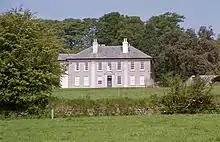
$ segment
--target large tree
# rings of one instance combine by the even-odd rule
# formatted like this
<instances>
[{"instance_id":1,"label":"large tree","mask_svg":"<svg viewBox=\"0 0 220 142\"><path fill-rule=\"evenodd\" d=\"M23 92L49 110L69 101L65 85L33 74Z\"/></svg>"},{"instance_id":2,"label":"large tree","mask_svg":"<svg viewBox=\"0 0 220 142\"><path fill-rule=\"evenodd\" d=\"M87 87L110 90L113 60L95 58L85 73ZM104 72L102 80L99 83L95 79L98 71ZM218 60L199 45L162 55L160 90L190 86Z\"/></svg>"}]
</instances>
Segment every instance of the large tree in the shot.
<instances>
[{"instance_id":1,"label":"large tree","mask_svg":"<svg viewBox=\"0 0 220 142\"><path fill-rule=\"evenodd\" d=\"M60 47L61 47L60 43L53 28L48 27L45 23L33 16L33 14L29 11L18 8L20 9L15 9L5 12L0 15L0 108L9 110L18 111L22 111L27 110L31 113L37 112L40 108L44 108L48 104L48 100L52 92L53 87L59 86L59 79L61 71L60 65L57 59Z\"/></svg>"},{"instance_id":2,"label":"large tree","mask_svg":"<svg viewBox=\"0 0 220 142\"><path fill-rule=\"evenodd\" d=\"M168 69L167 69L165 64L166 64L164 59L166 55L165 54L163 51L164 51L167 44L166 39L167 36L174 31L179 30L181 30L180 23L186 18L182 15L180 15L176 13L172 13L168 12L161 15L151 17L150 19L146 21L145 28L145 30L142 42L141 50L148 54L149 54L154 58L153 65L155 73L156 79L157 80L161 80L163 74L166 74ZM174 40L176 39L172 39L170 40Z\"/></svg>"}]
</instances>

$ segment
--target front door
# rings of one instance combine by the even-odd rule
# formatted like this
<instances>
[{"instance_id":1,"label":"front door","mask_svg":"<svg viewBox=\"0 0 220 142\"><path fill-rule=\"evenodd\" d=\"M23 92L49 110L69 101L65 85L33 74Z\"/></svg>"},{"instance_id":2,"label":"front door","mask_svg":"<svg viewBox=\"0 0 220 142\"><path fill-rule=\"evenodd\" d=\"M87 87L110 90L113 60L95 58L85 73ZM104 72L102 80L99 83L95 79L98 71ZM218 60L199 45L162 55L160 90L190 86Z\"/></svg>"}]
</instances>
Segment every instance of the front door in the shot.
<instances>
[{"instance_id":1,"label":"front door","mask_svg":"<svg viewBox=\"0 0 220 142\"><path fill-rule=\"evenodd\" d=\"M107 76L107 86L108 88L112 87L112 76Z\"/></svg>"}]
</instances>

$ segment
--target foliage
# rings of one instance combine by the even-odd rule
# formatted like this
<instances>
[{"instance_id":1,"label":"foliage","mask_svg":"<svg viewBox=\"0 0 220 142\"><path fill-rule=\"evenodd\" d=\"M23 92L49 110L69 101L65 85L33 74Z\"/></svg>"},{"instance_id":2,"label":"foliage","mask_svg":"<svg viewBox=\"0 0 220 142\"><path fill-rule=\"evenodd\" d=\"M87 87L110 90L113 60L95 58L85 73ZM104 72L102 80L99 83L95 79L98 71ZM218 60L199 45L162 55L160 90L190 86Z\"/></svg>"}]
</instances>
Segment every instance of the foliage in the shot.
<instances>
[{"instance_id":1,"label":"foliage","mask_svg":"<svg viewBox=\"0 0 220 142\"><path fill-rule=\"evenodd\" d=\"M67 52L76 53L90 46L93 38L98 38L98 42L101 44L112 45L121 45L124 37L127 37L130 44L147 54L153 57L152 66L152 71L156 81L160 81L163 85L164 80L163 75L168 74L172 76L179 75L185 79L193 75L216 74L220 73L220 47L219 40L214 40L215 33L211 26L207 27L202 25L197 31L191 28L187 29L182 28L180 25L185 19L184 15L173 12L166 12L160 15L150 17L146 22L142 21L140 17L134 16L123 15L118 12L112 12L106 14L99 18L75 19L71 18L61 21L45 20L45 23L48 23L48 26L57 30L61 39L65 45L65 49L61 52ZM70 44L72 40L74 44Z\"/></svg>"},{"instance_id":2,"label":"foliage","mask_svg":"<svg viewBox=\"0 0 220 142\"><path fill-rule=\"evenodd\" d=\"M33 14L29 11L21 9L13 9L0 15L0 108L4 110L20 111L27 110L31 113L37 113L40 108L45 108L48 103L49 96L51 95L53 87L59 86L59 78L61 71L60 65L57 60L58 54L61 46L59 41L56 35L54 30L48 27L41 21L35 18Z\"/></svg>"},{"instance_id":3,"label":"foliage","mask_svg":"<svg viewBox=\"0 0 220 142\"><path fill-rule=\"evenodd\" d=\"M185 113L194 114L192 113L211 112L216 111L216 105L214 102L214 97L211 93L212 86L207 86L207 82L199 77L196 77L192 84L188 86L186 84L182 79L178 77L174 77L169 83L171 87L170 88L168 92L164 96L163 95L161 100L162 108L162 112L166 114Z\"/></svg>"},{"instance_id":4,"label":"foliage","mask_svg":"<svg viewBox=\"0 0 220 142\"><path fill-rule=\"evenodd\" d=\"M84 99L64 100L62 100L54 98L53 102L52 102L54 107L53 108L55 109L56 117L79 116L102 116L123 115L143 115L155 113L157 112L156 108L148 103L148 99L145 98L141 99L122 98L112 99L96 99L98 100Z\"/></svg>"}]
</instances>

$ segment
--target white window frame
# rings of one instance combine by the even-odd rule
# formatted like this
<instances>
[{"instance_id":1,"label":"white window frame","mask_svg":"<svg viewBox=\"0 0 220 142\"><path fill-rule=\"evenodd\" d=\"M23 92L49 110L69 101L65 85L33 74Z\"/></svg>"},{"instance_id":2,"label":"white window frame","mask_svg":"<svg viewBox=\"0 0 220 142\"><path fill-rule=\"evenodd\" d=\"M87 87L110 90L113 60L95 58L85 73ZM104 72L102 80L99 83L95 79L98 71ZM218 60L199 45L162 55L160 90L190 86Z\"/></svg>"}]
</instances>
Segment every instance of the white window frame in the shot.
<instances>
[{"instance_id":1,"label":"white window frame","mask_svg":"<svg viewBox=\"0 0 220 142\"><path fill-rule=\"evenodd\" d=\"M88 76L84 76L84 86L89 86L89 77Z\"/></svg>"},{"instance_id":2,"label":"white window frame","mask_svg":"<svg viewBox=\"0 0 220 142\"><path fill-rule=\"evenodd\" d=\"M75 71L80 71L80 63L79 62L75 62Z\"/></svg>"},{"instance_id":3,"label":"white window frame","mask_svg":"<svg viewBox=\"0 0 220 142\"><path fill-rule=\"evenodd\" d=\"M140 70L143 70L141 71L145 70L145 63L146 62L142 61L140 63ZM143 68L142 69L142 67L143 67Z\"/></svg>"},{"instance_id":4,"label":"white window frame","mask_svg":"<svg viewBox=\"0 0 220 142\"><path fill-rule=\"evenodd\" d=\"M97 69L98 71L102 71L103 69L103 63L101 62L97 62ZM100 64L101 66L101 70L99 70L100 65L99 67Z\"/></svg>"},{"instance_id":5,"label":"white window frame","mask_svg":"<svg viewBox=\"0 0 220 142\"><path fill-rule=\"evenodd\" d=\"M89 64L90 63L86 62L84 64L84 71L88 71L89 69Z\"/></svg>"},{"instance_id":6,"label":"white window frame","mask_svg":"<svg viewBox=\"0 0 220 142\"><path fill-rule=\"evenodd\" d=\"M140 83L140 86L144 86L145 84L145 76L140 76L140 81L139 79Z\"/></svg>"},{"instance_id":7,"label":"white window frame","mask_svg":"<svg viewBox=\"0 0 220 142\"><path fill-rule=\"evenodd\" d=\"M100 85L104 84L103 83L103 79L102 76L98 76L97 80L97 84ZM101 84L99 84L99 81L101 81Z\"/></svg>"},{"instance_id":8,"label":"white window frame","mask_svg":"<svg viewBox=\"0 0 220 142\"><path fill-rule=\"evenodd\" d=\"M117 85L122 85L122 76L117 76ZM121 79L119 79L119 78L120 78ZM120 83L119 81L120 80Z\"/></svg>"},{"instance_id":9,"label":"white window frame","mask_svg":"<svg viewBox=\"0 0 220 142\"><path fill-rule=\"evenodd\" d=\"M74 82L75 86L80 86L80 78L81 77L77 76L74 78Z\"/></svg>"},{"instance_id":10,"label":"white window frame","mask_svg":"<svg viewBox=\"0 0 220 142\"><path fill-rule=\"evenodd\" d=\"M120 71L122 70L122 62L118 61L120 62L117 62L117 70ZM120 69L118 68L119 66L120 63Z\"/></svg>"},{"instance_id":11,"label":"white window frame","mask_svg":"<svg viewBox=\"0 0 220 142\"><path fill-rule=\"evenodd\" d=\"M112 63L111 62L107 62L107 71L111 71L112 69Z\"/></svg>"},{"instance_id":12,"label":"white window frame","mask_svg":"<svg viewBox=\"0 0 220 142\"><path fill-rule=\"evenodd\" d=\"M135 62L131 61L133 62L130 62L130 70L133 71L135 70ZM132 67L133 64L133 69Z\"/></svg>"},{"instance_id":13,"label":"white window frame","mask_svg":"<svg viewBox=\"0 0 220 142\"><path fill-rule=\"evenodd\" d=\"M129 77L130 81L129 81L131 86L135 86L135 76L131 76Z\"/></svg>"}]
</instances>

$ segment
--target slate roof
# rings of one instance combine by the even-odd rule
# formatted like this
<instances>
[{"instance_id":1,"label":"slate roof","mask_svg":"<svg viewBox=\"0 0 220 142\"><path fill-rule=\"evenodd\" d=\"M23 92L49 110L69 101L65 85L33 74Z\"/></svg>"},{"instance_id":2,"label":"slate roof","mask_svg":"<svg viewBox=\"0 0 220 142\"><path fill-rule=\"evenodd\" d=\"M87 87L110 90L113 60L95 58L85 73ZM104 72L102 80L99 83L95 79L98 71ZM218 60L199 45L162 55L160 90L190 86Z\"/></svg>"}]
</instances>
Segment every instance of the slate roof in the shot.
<instances>
[{"instance_id":1,"label":"slate roof","mask_svg":"<svg viewBox=\"0 0 220 142\"><path fill-rule=\"evenodd\" d=\"M123 53L122 50L122 46L99 46L98 49L98 53L94 54L93 53L93 48L92 46L76 54L60 54L58 60L66 60L83 59L151 59L152 57L133 47L134 46L129 46L128 51L128 53Z\"/></svg>"}]
</instances>

